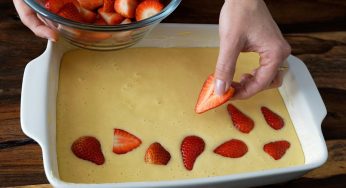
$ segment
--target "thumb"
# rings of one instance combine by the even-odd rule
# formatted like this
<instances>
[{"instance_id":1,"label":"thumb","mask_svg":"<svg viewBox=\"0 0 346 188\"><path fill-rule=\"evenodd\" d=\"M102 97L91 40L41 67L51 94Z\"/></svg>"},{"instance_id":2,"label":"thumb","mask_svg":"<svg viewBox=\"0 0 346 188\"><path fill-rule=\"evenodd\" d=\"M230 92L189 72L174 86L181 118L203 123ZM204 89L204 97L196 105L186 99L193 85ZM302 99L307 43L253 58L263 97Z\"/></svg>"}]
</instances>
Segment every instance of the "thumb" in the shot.
<instances>
[{"instance_id":1,"label":"thumb","mask_svg":"<svg viewBox=\"0 0 346 188\"><path fill-rule=\"evenodd\" d=\"M224 94L229 88L232 82L234 76L236 64L237 59L241 50L239 43L229 39L223 39L221 36L220 45L220 49L218 58L214 75L215 79L215 86L214 90L216 94L220 96Z\"/></svg>"}]
</instances>

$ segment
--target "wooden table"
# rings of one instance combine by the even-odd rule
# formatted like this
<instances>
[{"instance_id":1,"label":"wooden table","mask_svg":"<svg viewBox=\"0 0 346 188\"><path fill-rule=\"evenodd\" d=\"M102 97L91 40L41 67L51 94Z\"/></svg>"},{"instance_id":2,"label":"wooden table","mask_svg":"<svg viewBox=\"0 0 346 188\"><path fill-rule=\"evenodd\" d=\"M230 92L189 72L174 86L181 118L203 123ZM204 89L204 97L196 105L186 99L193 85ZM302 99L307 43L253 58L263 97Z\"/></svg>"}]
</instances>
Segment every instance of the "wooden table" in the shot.
<instances>
[{"instance_id":1,"label":"wooden table","mask_svg":"<svg viewBox=\"0 0 346 188\"><path fill-rule=\"evenodd\" d=\"M301 178L290 182L271 186L296 187L346 187L346 62L346 2L342 0L331 1L323 0L316 1L310 0L295 1L291 0L267 0L267 4L292 47L293 53L306 63L316 83L328 110L328 114L322 125L323 133L327 142L329 153L329 158L326 164ZM13 8L11 0L1 0L0 5L0 117L0 187L25 185L42 184L48 183L43 170L41 150L37 143L23 134L20 128L20 96L23 71L26 64L45 50L46 40L37 38L26 28L22 25ZM223 1L213 1L203 0L201 1L184 1L177 11L166 20L166 22L211 23L217 23L219 10ZM43 185L44 188L50 185Z\"/></svg>"}]
</instances>

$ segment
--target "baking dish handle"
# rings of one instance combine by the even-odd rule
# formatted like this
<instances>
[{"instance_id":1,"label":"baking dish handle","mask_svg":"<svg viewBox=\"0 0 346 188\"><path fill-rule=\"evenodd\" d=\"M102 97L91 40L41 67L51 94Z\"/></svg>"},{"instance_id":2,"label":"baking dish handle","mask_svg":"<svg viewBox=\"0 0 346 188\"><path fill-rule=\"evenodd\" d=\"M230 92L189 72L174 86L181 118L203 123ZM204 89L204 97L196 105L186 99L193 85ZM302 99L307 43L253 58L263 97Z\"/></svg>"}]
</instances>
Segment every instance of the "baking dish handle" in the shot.
<instances>
[{"instance_id":1,"label":"baking dish handle","mask_svg":"<svg viewBox=\"0 0 346 188\"><path fill-rule=\"evenodd\" d=\"M21 104L20 115L21 127L24 133L33 139L41 145L42 143L46 143L46 129L45 125L47 121L46 113L47 109L46 103L41 101L47 101L47 90L48 78L47 80L48 72L48 63L43 62L47 54L43 52L43 54L30 62L26 65L23 78L21 98Z\"/></svg>"}]
</instances>

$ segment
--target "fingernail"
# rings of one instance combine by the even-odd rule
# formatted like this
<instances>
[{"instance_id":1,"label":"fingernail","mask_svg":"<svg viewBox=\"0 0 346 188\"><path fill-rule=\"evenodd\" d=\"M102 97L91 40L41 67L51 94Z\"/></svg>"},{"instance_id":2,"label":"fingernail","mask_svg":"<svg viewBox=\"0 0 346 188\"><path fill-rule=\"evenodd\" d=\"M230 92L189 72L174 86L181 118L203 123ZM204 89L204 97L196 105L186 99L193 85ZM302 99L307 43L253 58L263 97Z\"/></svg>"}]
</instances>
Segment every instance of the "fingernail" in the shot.
<instances>
[{"instance_id":1,"label":"fingernail","mask_svg":"<svg viewBox=\"0 0 346 188\"><path fill-rule=\"evenodd\" d=\"M224 94L225 92L226 87L226 83L224 81L217 79L216 79L215 83L215 87L214 89L216 94L220 96Z\"/></svg>"}]
</instances>

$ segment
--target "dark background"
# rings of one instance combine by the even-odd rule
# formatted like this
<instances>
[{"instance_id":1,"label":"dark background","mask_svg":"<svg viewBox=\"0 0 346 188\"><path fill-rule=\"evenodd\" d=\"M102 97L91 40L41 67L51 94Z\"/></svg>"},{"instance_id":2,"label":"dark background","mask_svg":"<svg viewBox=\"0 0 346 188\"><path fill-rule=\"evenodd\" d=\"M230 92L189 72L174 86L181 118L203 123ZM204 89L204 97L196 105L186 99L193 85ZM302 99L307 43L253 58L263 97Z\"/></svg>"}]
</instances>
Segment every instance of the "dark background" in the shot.
<instances>
[{"instance_id":1,"label":"dark background","mask_svg":"<svg viewBox=\"0 0 346 188\"><path fill-rule=\"evenodd\" d=\"M286 187L346 187L346 65L346 0L266 0L267 5L292 48L292 53L302 59L308 67L316 83L328 110L328 114L322 125L323 133L327 141L329 152L329 159L325 165L297 180L279 185ZM24 135L20 128L19 116L20 106L20 95L23 72L26 64L44 51L46 44L46 40L35 37L26 27L22 25L15 11L11 0L0 0L0 187L9 186L48 183L43 171L41 151L37 143ZM217 24L219 13L223 0L184 0L178 9L163 22L186 23L200 23Z\"/></svg>"}]
</instances>

